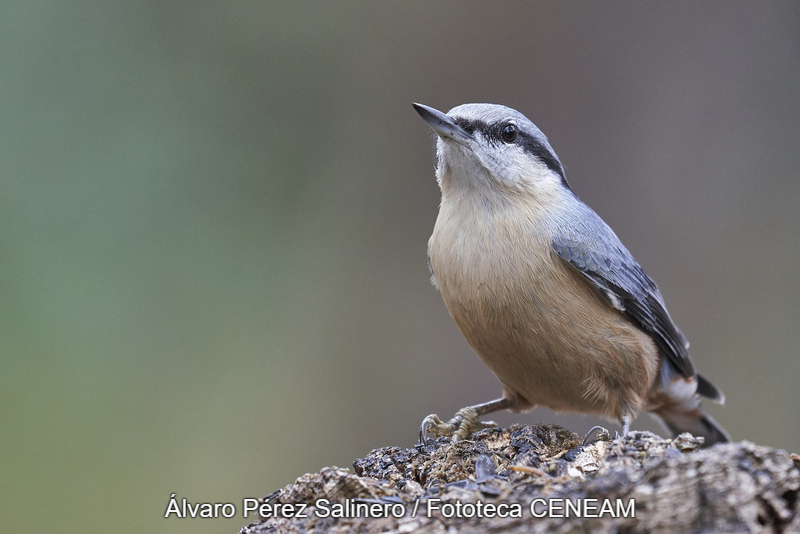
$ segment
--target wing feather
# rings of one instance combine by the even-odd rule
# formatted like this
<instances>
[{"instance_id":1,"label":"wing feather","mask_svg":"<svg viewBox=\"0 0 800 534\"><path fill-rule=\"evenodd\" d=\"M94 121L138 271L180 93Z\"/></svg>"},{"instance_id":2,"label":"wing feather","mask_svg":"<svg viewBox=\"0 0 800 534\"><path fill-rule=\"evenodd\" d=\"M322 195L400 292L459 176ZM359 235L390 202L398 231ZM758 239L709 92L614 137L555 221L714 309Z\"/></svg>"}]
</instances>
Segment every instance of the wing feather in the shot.
<instances>
[{"instance_id":1,"label":"wing feather","mask_svg":"<svg viewBox=\"0 0 800 534\"><path fill-rule=\"evenodd\" d=\"M581 209L559 219L552 245L558 256L578 270L586 279L606 297L611 305L623 313L636 325L651 336L673 367L683 375L690 378L696 376L688 351L689 343L670 317L657 286L636 261L607 224L589 207L579 201Z\"/></svg>"}]
</instances>

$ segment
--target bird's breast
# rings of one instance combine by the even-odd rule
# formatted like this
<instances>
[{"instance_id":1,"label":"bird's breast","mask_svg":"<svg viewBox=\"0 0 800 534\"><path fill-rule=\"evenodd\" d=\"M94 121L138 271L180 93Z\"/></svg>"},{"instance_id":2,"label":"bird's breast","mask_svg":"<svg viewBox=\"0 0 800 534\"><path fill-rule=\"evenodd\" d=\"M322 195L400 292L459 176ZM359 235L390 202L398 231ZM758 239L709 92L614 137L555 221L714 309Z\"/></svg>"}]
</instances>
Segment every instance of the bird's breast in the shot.
<instances>
[{"instance_id":1,"label":"bird's breast","mask_svg":"<svg viewBox=\"0 0 800 534\"><path fill-rule=\"evenodd\" d=\"M453 205L443 202L429 245L430 264L446 306L467 341L511 393L523 399L522 405L546 405L556 410L595 412L617 417L624 405L640 405L655 369L655 347L648 337L633 326L573 269L558 257L551 245L552 234L547 222L533 211L500 209L496 207Z\"/></svg>"},{"instance_id":2,"label":"bird's breast","mask_svg":"<svg viewBox=\"0 0 800 534\"><path fill-rule=\"evenodd\" d=\"M465 205L469 201L463 200L453 205L443 202L429 245L429 259L438 285L448 307L465 307L473 310L496 311L512 305L524 295L529 298L535 295L537 286L550 279L554 270L561 267L550 246L550 232L540 218L515 211L484 205Z\"/></svg>"}]
</instances>

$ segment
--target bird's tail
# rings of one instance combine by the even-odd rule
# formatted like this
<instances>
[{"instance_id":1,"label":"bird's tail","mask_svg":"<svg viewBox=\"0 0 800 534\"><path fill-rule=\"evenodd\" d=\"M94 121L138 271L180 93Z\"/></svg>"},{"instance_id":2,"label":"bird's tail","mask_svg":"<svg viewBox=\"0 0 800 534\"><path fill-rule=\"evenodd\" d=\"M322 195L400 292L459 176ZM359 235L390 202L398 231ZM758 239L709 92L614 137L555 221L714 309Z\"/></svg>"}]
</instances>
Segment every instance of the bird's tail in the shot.
<instances>
[{"instance_id":1,"label":"bird's tail","mask_svg":"<svg viewBox=\"0 0 800 534\"><path fill-rule=\"evenodd\" d=\"M730 442L730 437L726 431L710 416L704 413L699 406L699 401L697 407L689 410L681 409L681 407L673 406L658 411L656 414L674 436L684 432L688 432L695 436L701 436L705 438L704 448L710 446L716 443Z\"/></svg>"},{"instance_id":2,"label":"bird's tail","mask_svg":"<svg viewBox=\"0 0 800 534\"><path fill-rule=\"evenodd\" d=\"M674 437L683 432L688 432L696 436L705 437L704 448L717 443L730 442L730 436L712 417L703 412L701 407L700 396L705 397L719 404L723 404L725 400L724 394L706 379L699 374L689 379L676 373L668 363L664 361L662 369L662 403L652 412L660 418Z\"/></svg>"}]
</instances>

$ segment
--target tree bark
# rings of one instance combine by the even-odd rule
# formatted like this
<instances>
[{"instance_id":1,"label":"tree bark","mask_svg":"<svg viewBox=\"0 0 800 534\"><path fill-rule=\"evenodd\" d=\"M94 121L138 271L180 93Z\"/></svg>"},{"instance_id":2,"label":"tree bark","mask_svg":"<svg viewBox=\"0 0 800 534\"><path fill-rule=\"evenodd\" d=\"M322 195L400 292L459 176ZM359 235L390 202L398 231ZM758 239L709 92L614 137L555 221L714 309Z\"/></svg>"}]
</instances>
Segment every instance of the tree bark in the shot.
<instances>
[{"instance_id":1,"label":"tree bark","mask_svg":"<svg viewBox=\"0 0 800 534\"><path fill-rule=\"evenodd\" d=\"M724 444L701 450L702 439L685 434L669 441L647 432L634 432L611 441L606 434L584 445L577 435L557 426L513 426L507 429L494 428L481 431L458 443L444 437L409 449L390 447L373 450L367 457L354 461L354 473L333 467L300 477L296 482L263 498L262 516L239 534L322 532L493 532L626 533L757 532L800 533L800 456L747 442ZM308 505L297 518L297 509L280 505Z\"/></svg>"}]
</instances>

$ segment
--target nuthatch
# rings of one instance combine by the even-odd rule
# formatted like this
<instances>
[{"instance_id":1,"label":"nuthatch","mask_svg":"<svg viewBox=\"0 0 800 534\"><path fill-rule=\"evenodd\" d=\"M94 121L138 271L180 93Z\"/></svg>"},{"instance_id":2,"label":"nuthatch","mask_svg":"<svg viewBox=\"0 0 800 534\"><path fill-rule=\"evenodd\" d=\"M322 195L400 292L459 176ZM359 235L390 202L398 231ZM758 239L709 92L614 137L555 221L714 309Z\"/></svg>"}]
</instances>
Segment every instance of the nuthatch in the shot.
<instances>
[{"instance_id":1,"label":"nuthatch","mask_svg":"<svg viewBox=\"0 0 800 534\"><path fill-rule=\"evenodd\" d=\"M700 408L700 395L723 404L724 394L694 370L688 351L689 343L670 317L659 290L606 223L571 191L560 161L543 133L521 113L504 106L488 104L464 104L445 114L425 105L414 104L415 109L438 135L436 176L443 197L428 248L428 259L433 278L450 313L469 344L504 385L502 398L461 410L446 424L433 414L422 421L421 440L428 432L462 439L474 431L494 424L480 422L480 416L505 409L517 412L543 405L559 412L592 413L620 421L626 434L632 421L642 410L658 415L673 434L687 432L704 437L706 445L729 440L727 433Z\"/></svg>"}]
</instances>

